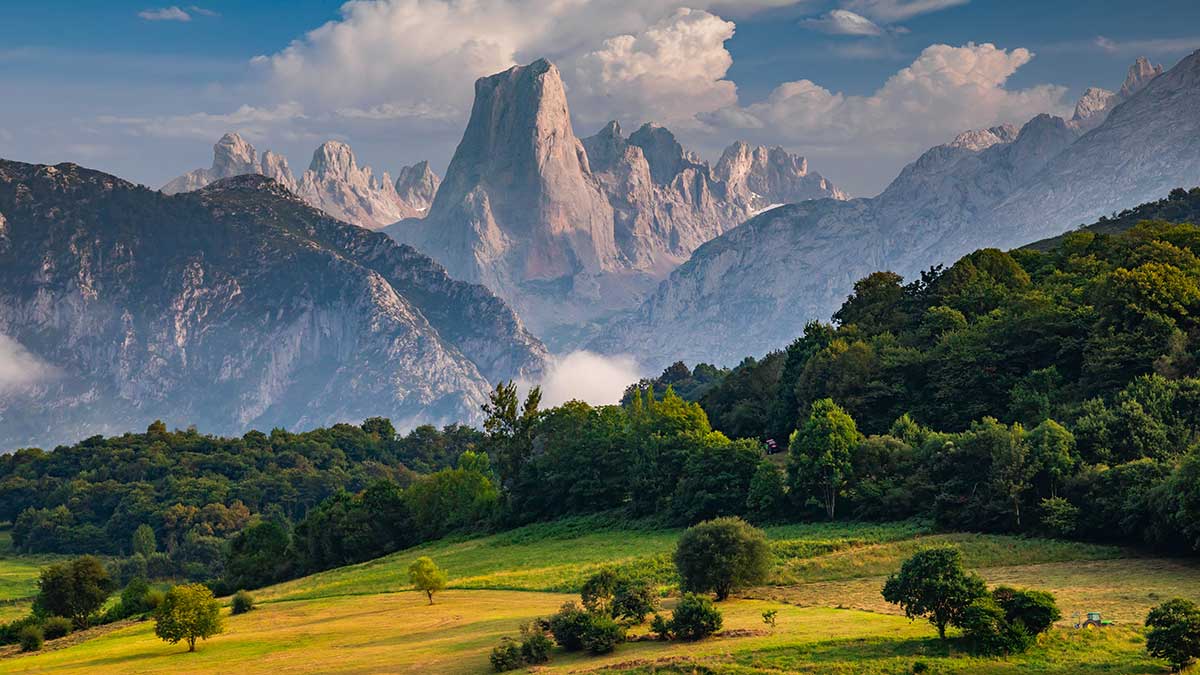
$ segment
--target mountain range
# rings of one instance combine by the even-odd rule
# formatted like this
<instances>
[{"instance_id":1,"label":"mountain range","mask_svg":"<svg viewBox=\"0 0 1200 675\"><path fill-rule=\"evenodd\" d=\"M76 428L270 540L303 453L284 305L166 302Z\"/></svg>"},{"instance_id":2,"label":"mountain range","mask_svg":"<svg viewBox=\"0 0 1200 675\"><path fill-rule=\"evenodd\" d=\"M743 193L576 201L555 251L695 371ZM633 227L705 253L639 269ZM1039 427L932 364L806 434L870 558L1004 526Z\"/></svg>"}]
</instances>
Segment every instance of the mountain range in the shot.
<instances>
[{"instance_id":1,"label":"mountain range","mask_svg":"<svg viewBox=\"0 0 1200 675\"><path fill-rule=\"evenodd\" d=\"M511 303L535 331L553 346L564 346L580 328L638 304L648 291L700 245L771 205L813 198L845 199L845 195L820 175L809 170L805 160L782 150L734 144L714 167L684 149L668 129L648 123L626 137L615 121L595 135L581 140L574 134L564 85L557 67L543 59L476 81L474 103L468 124L426 218L404 220L386 229L390 235L433 256L457 278L483 283Z\"/></svg>"},{"instance_id":2,"label":"mountain range","mask_svg":"<svg viewBox=\"0 0 1200 675\"><path fill-rule=\"evenodd\" d=\"M259 157L255 148L237 133L231 132L224 135L214 146L212 167L193 170L168 182L160 190L168 195L196 190L223 178L249 174L260 174L271 178L315 207L338 219L369 229L380 229L403 218L420 218L425 216L441 181L425 160L401 169L395 183L386 172L376 179L370 167L359 167L350 146L340 141L326 141L315 150L308 169L297 180L284 157L268 150Z\"/></svg>"},{"instance_id":3,"label":"mountain range","mask_svg":"<svg viewBox=\"0 0 1200 675\"><path fill-rule=\"evenodd\" d=\"M1040 114L1018 129L1006 126L964 133L948 144L932 148L911 164L877 197L846 201L822 200L789 205L763 213L699 247L638 308L608 323L589 344L603 352L636 352L650 368L678 360L735 363L745 355L781 348L802 332L806 321L828 320L858 279L876 270L891 270L910 278L922 270L982 247L1010 248L1062 232L1106 214L1165 196L1173 187L1200 185L1200 55L1197 51L1166 72L1141 58L1132 66L1120 91L1106 98L1089 89L1071 121Z\"/></svg>"},{"instance_id":4,"label":"mountain range","mask_svg":"<svg viewBox=\"0 0 1200 675\"><path fill-rule=\"evenodd\" d=\"M296 196L281 181L254 174L222 179L195 190L171 196L71 164L47 166L0 160L0 331L48 364L44 377L16 388L0 388L0 448L73 441L92 435L140 429L157 418L177 427L195 424L218 433L242 433L251 428L307 428L384 414L404 428L423 423L477 422L492 382L508 379L538 380L548 353L504 303L482 286L452 280L438 263L389 237L334 219Z\"/></svg>"}]
</instances>

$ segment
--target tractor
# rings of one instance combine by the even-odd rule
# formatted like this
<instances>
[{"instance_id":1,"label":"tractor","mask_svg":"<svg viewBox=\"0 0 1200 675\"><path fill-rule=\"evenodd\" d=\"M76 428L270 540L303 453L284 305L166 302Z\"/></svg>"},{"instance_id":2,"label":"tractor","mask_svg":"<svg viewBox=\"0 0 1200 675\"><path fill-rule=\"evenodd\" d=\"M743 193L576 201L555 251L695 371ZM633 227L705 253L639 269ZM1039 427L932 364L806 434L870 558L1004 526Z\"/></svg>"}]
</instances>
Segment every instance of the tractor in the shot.
<instances>
[{"instance_id":1,"label":"tractor","mask_svg":"<svg viewBox=\"0 0 1200 675\"><path fill-rule=\"evenodd\" d=\"M1104 620L1100 612L1087 612L1086 619L1080 622L1078 613L1075 617L1076 621L1074 628L1078 629L1088 629L1113 626L1115 622L1108 620Z\"/></svg>"}]
</instances>

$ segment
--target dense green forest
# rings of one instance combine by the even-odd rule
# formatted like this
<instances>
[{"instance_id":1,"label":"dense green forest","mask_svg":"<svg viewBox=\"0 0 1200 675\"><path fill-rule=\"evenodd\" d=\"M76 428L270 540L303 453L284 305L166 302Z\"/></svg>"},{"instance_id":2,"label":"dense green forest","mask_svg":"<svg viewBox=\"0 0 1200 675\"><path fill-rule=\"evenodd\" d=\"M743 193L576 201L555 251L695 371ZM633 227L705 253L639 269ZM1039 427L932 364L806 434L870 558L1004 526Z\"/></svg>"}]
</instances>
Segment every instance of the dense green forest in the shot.
<instances>
[{"instance_id":1,"label":"dense green forest","mask_svg":"<svg viewBox=\"0 0 1200 675\"><path fill-rule=\"evenodd\" d=\"M280 430L227 439L152 426L147 433L94 439L50 452L26 449L0 458L0 520L13 520L13 542L23 550L127 554L140 524L154 529L156 546L121 562L134 569L207 579L222 589L246 588L371 557L456 531L483 530L581 513L613 511L679 525L734 514L759 522L816 519L888 520L927 516L946 529L1040 534L1137 544L1186 553L1200 548L1200 227L1144 221L1115 234L1078 230L1047 249L981 250L909 282L884 271L861 280L830 324L814 323L786 349L725 369L675 364L659 378L632 385L621 405L596 407L578 401L543 410L536 388L523 398L511 383L493 391L483 430L422 428L402 437L382 418L294 435ZM1173 200L1200 200L1200 191L1172 193ZM770 457L768 440L787 456Z\"/></svg>"}]
</instances>

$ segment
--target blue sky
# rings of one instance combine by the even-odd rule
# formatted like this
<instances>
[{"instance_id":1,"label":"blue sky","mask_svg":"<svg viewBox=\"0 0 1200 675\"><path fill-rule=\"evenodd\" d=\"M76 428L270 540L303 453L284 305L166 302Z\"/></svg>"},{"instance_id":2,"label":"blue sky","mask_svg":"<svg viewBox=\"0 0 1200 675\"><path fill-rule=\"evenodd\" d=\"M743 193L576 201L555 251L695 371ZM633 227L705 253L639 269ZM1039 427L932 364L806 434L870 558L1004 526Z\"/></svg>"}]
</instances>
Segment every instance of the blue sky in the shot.
<instances>
[{"instance_id":1,"label":"blue sky","mask_svg":"<svg viewBox=\"0 0 1200 675\"><path fill-rule=\"evenodd\" d=\"M241 129L258 146L284 152L300 172L317 142L331 136L350 141L362 162L387 171L426 157L443 169L462 130L474 77L546 54L562 68L580 135L615 117L628 129L647 119L664 122L710 159L735 137L780 144L809 156L811 166L859 195L876 191L921 149L963 130L954 126L1022 121L1043 108L1064 114L1086 86L1118 87L1132 58L1142 54L1168 67L1200 45L1200 2L1005 2L981 0L889 0L713 2L599 1L532 23L533 0L448 1L450 9L411 19L414 6L428 13L438 0L371 0L349 10L337 2L206 2L199 5L87 0L67 3L21 3L8 1L0 27L0 89L9 93L0 108L0 157L39 162L75 161L155 186L188 169L208 165L211 145L224 127ZM977 59L992 71L966 88L936 89L946 82L918 80L914 87L935 87L934 93L891 91L873 100L896 114L848 123L868 103L846 104L841 98L872 98L899 70L922 63L951 65ZM790 90L779 85L808 80L819 89L767 104ZM327 22L337 23L340 37L304 35ZM286 59L280 54L296 39L301 45ZM932 45L949 45L945 53L924 53ZM983 53L983 43L994 44L1000 51ZM914 113L913 100L929 105Z\"/></svg>"}]
</instances>

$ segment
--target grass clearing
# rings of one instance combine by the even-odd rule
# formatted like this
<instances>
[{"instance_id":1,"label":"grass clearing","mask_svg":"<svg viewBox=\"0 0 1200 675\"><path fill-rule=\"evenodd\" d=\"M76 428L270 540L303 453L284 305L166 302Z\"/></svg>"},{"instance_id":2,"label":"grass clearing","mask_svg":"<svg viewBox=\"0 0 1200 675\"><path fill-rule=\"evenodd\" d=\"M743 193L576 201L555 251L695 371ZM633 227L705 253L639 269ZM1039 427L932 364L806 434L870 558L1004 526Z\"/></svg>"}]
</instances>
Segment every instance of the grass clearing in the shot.
<instances>
[{"instance_id":1,"label":"grass clearing","mask_svg":"<svg viewBox=\"0 0 1200 675\"><path fill-rule=\"evenodd\" d=\"M0 529L0 623L7 622L27 614L37 591L37 581L41 568L65 558L64 556L44 555L18 555L13 549L10 529Z\"/></svg>"}]
</instances>

